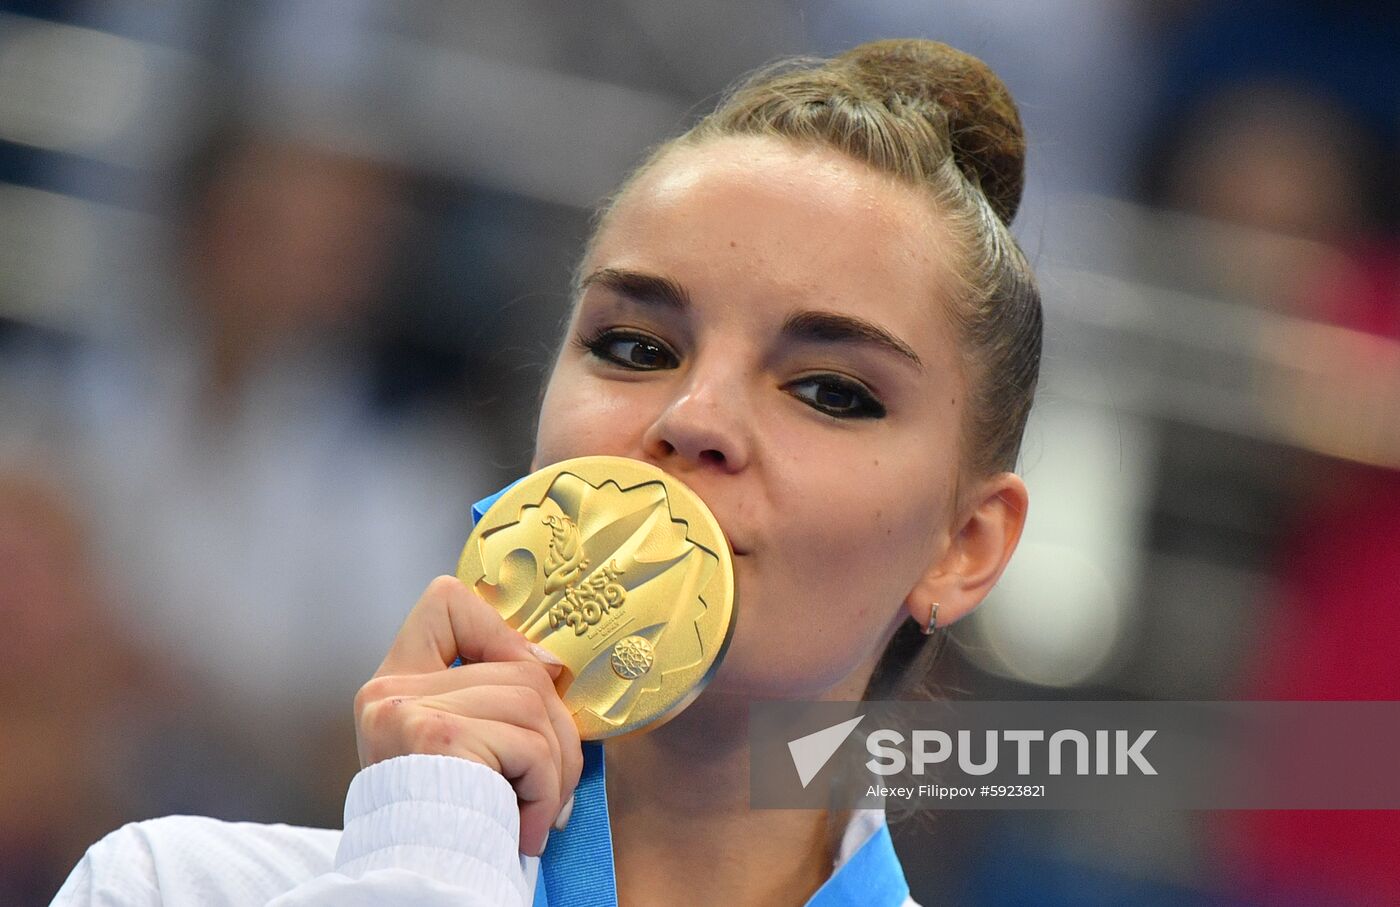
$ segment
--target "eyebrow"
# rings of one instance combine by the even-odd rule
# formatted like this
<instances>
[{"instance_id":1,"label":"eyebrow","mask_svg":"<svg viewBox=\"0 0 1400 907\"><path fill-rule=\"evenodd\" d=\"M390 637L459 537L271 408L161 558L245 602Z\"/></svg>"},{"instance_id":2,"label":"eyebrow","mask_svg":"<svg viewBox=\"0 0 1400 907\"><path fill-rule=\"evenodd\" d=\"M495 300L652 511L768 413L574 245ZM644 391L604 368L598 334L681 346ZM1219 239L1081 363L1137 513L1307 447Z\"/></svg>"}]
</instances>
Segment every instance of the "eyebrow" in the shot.
<instances>
[{"instance_id":1,"label":"eyebrow","mask_svg":"<svg viewBox=\"0 0 1400 907\"><path fill-rule=\"evenodd\" d=\"M678 311L683 311L690 307L690 298L685 288L675 281L663 276L625 269L613 268L601 268L591 273L580 282L579 292L596 283L637 303L658 305Z\"/></svg>"},{"instance_id":2,"label":"eyebrow","mask_svg":"<svg viewBox=\"0 0 1400 907\"><path fill-rule=\"evenodd\" d=\"M785 319L782 330L784 334L811 342L852 342L870 345L890 351L908 360L922 371L924 363L911 347L885 329L860 317L839 313L811 310L794 313Z\"/></svg>"},{"instance_id":3,"label":"eyebrow","mask_svg":"<svg viewBox=\"0 0 1400 907\"><path fill-rule=\"evenodd\" d=\"M873 346L895 353L922 370L924 366L919 356L909 345L879 325L854 315L825 311L807 310L790 314L783 320L782 333L797 340L818 343L855 343ZM659 275L619 268L601 268L591 273L580 282L580 292L596 283L634 302L644 305L655 305L681 312L691 307L690 297L684 287L672 279Z\"/></svg>"}]
</instances>

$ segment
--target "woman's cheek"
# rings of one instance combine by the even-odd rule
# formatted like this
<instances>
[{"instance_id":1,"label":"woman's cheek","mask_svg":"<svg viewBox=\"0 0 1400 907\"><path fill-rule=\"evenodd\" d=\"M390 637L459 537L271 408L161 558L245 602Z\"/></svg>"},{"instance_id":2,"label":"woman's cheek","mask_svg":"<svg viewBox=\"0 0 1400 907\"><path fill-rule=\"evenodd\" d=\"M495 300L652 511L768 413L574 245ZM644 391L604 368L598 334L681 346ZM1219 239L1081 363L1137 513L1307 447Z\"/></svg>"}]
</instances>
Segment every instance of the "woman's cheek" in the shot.
<instances>
[{"instance_id":1,"label":"woman's cheek","mask_svg":"<svg viewBox=\"0 0 1400 907\"><path fill-rule=\"evenodd\" d=\"M569 458L596 454L631 455L639 445L646 426L646 403L643 392L626 383L601 381L585 374L557 376L565 389L550 396L542 409L537 444L537 467Z\"/></svg>"}]
</instances>

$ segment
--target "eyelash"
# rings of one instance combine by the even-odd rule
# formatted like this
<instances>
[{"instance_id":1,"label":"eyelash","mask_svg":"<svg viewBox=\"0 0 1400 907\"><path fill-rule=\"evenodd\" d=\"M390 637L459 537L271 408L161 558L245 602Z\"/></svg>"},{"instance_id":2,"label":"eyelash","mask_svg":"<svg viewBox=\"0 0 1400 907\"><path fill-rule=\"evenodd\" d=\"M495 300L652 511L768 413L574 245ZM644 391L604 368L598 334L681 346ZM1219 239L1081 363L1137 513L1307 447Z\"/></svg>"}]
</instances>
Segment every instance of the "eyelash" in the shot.
<instances>
[{"instance_id":1,"label":"eyelash","mask_svg":"<svg viewBox=\"0 0 1400 907\"><path fill-rule=\"evenodd\" d=\"M880 419L886 416L886 408L867 388L857 381L835 374L808 375L789 384L790 387L819 382L851 396L855 402L849 410L824 406L815 400L799 394L794 395L817 411L837 420L866 419ZM575 339L576 346L604 361L632 371L650 371L659 369L628 362L610 353L609 349L614 343L630 341L652 347L668 357L674 367L678 357L657 338L639 332L605 328Z\"/></svg>"}]
</instances>

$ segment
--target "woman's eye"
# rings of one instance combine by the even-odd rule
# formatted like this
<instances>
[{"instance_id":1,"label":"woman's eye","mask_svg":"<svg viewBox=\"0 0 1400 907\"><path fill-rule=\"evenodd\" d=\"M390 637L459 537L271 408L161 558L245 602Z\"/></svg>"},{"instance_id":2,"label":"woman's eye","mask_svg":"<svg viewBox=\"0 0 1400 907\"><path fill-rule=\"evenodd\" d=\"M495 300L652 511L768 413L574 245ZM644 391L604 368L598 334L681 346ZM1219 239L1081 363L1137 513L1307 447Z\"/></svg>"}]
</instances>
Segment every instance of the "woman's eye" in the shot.
<instances>
[{"instance_id":1,"label":"woman's eye","mask_svg":"<svg viewBox=\"0 0 1400 907\"><path fill-rule=\"evenodd\" d=\"M675 355L658 341L645 335L612 331L599 334L584 342L585 347L595 355L623 367L638 370L648 370L673 368L678 364Z\"/></svg>"},{"instance_id":2,"label":"woman's eye","mask_svg":"<svg viewBox=\"0 0 1400 907\"><path fill-rule=\"evenodd\" d=\"M789 385L794 395L821 411L833 416L844 418L883 418L886 413L884 406L868 391L856 382L834 376L816 376L799 380Z\"/></svg>"}]
</instances>

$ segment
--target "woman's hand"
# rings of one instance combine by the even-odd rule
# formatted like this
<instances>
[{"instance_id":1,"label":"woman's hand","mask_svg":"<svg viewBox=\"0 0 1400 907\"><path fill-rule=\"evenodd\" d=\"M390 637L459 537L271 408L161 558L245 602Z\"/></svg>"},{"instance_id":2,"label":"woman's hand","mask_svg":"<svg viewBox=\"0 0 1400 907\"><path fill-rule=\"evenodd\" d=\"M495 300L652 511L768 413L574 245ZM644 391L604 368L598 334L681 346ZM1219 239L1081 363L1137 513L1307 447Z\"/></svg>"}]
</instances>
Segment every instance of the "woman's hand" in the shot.
<instances>
[{"instance_id":1,"label":"woman's hand","mask_svg":"<svg viewBox=\"0 0 1400 907\"><path fill-rule=\"evenodd\" d=\"M548 652L526 640L489 605L453 576L435 578L411 611L379 669L355 696L355 712L359 754L362 767L399 755L418 753L449 755L476 761L502 774L513 786L521 803L520 846L524 854L542 853L550 828L573 793L582 771L582 749L577 729L554 684L564 669ZM449 667L460 654L465 664L454 669Z\"/></svg>"}]
</instances>

